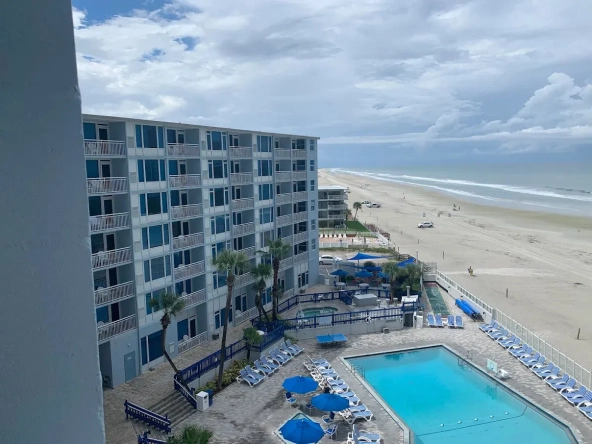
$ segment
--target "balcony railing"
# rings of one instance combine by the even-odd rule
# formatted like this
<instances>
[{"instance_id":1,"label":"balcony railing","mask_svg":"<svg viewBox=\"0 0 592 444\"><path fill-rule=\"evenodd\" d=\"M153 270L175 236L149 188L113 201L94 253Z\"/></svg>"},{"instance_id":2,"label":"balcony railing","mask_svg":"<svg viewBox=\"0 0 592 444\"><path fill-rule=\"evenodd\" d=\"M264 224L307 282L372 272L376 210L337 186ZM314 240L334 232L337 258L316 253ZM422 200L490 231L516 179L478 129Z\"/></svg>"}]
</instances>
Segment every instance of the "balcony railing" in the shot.
<instances>
[{"instance_id":1,"label":"balcony railing","mask_svg":"<svg viewBox=\"0 0 592 444\"><path fill-rule=\"evenodd\" d=\"M203 261L194 263L180 266L174 269L174 280L178 281L179 280L185 280L204 273L205 271L205 262Z\"/></svg>"},{"instance_id":2,"label":"balcony railing","mask_svg":"<svg viewBox=\"0 0 592 444\"><path fill-rule=\"evenodd\" d=\"M276 182L289 181L293 180L292 179L291 172L281 171L278 171L274 172L274 177Z\"/></svg>"},{"instance_id":3,"label":"balcony railing","mask_svg":"<svg viewBox=\"0 0 592 444\"><path fill-rule=\"evenodd\" d=\"M309 259L309 253L307 252L303 252L293 257L294 263L298 263L308 261Z\"/></svg>"},{"instance_id":4,"label":"balcony railing","mask_svg":"<svg viewBox=\"0 0 592 444\"><path fill-rule=\"evenodd\" d=\"M178 343L178 353L180 354L185 352L208 340L208 332L206 331L201 333L194 337Z\"/></svg>"},{"instance_id":5,"label":"balcony railing","mask_svg":"<svg viewBox=\"0 0 592 444\"><path fill-rule=\"evenodd\" d=\"M125 332L136 328L136 315L132 315L116 321L101 325L97 325L98 342L100 343Z\"/></svg>"},{"instance_id":6,"label":"balcony railing","mask_svg":"<svg viewBox=\"0 0 592 444\"><path fill-rule=\"evenodd\" d=\"M122 193L127 192L128 187L127 182L127 178L119 178L114 177L110 178L91 178L87 179L87 188L88 194L109 194Z\"/></svg>"},{"instance_id":7,"label":"balcony railing","mask_svg":"<svg viewBox=\"0 0 592 444\"><path fill-rule=\"evenodd\" d=\"M276 194L275 199L276 205L284 204L293 202L292 201L292 193L284 193L280 194Z\"/></svg>"},{"instance_id":8,"label":"balcony railing","mask_svg":"<svg viewBox=\"0 0 592 444\"><path fill-rule=\"evenodd\" d=\"M205 302L207 299L205 288L191 293L182 295L181 298L185 303L184 309L189 308L198 304Z\"/></svg>"},{"instance_id":9,"label":"balcony railing","mask_svg":"<svg viewBox=\"0 0 592 444\"><path fill-rule=\"evenodd\" d=\"M292 257L288 258L287 258L280 261L280 265L279 269L282 270L287 268L293 265L294 261L294 258Z\"/></svg>"},{"instance_id":10,"label":"balcony railing","mask_svg":"<svg viewBox=\"0 0 592 444\"><path fill-rule=\"evenodd\" d=\"M203 233L196 233L198 234L183 235L173 238L173 249L176 250L200 246L204 244L204 237Z\"/></svg>"},{"instance_id":11,"label":"balcony railing","mask_svg":"<svg viewBox=\"0 0 592 444\"><path fill-rule=\"evenodd\" d=\"M254 208L254 199L252 198L244 198L240 199L236 199L232 200L232 207L233 211L238 211L252 209Z\"/></svg>"},{"instance_id":12,"label":"balcony railing","mask_svg":"<svg viewBox=\"0 0 592 444\"><path fill-rule=\"evenodd\" d=\"M230 157L233 158L251 158L253 155L252 148L250 147L230 147Z\"/></svg>"},{"instance_id":13,"label":"balcony railing","mask_svg":"<svg viewBox=\"0 0 592 444\"><path fill-rule=\"evenodd\" d=\"M183 219L188 218L201 217L203 213L203 209L201 204L194 204L190 205L175 206L171 207L171 215L172 219Z\"/></svg>"},{"instance_id":14,"label":"balcony railing","mask_svg":"<svg viewBox=\"0 0 592 444\"><path fill-rule=\"evenodd\" d=\"M112 230L122 229L130 227L130 222L129 213L118 213L116 214L102 215L90 216L90 231L94 233L103 231Z\"/></svg>"},{"instance_id":15,"label":"balcony railing","mask_svg":"<svg viewBox=\"0 0 592 444\"><path fill-rule=\"evenodd\" d=\"M258 308L256 307L252 307L254 308L249 309L244 312L237 313L235 316L234 321L234 325L237 326L251 319L256 316L258 312Z\"/></svg>"},{"instance_id":16,"label":"balcony railing","mask_svg":"<svg viewBox=\"0 0 592 444\"><path fill-rule=\"evenodd\" d=\"M300 243L305 241L308 240L308 232L304 232L296 234L293 237L293 243Z\"/></svg>"},{"instance_id":17,"label":"balcony railing","mask_svg":"<svg viewBox=\"0 0 592 444\"><path fill-rule=\"evenodd\" d=\"M276 222L276 226L279 226L277 227L288 225L292 223L292 215L290 214L288 215L286 215L277 217Z\"/></svg>"},{"instance_id":18,"label":"balcony railing","mask_svg":"<svg viewBox=\"0 0 592 444\"><path fill-rule=\"evenodd\" d=\"M306 159L307 157L307 152L304 148L304 150L300 149L295 149L297 150L292 150L292 157L295 159Z\"/></svg>"},{"instance_id":19,"label":"balcony railing","mask_svg":"<svg viewBox=\"0 0 592 444\"><path fill-rule=\"evenodd\" d=\"M101 268L112 267L131 261L131 247L126 247L119 249L101 252L96 253L92 255L92 265L93 269L97 269Z\"/></svg>"},{"instance_id":20,"label":"balcony railing","mask_svg":"<svg viewBox=\"0 0 592 444\"><path fill-rule=\"evenodd\" d=\"M98 306L115 302L132 296L135 294L134 289L134 282L127 282L125 283L105 288L99 288L94 292L95 300L95 305Z\"/></svg>"},{"instance_id":21,"label":"balcony railing","mask_svg":"<svg viewBox=\"0 0 592 444\"><path fill-rule=\"evenodd\" d=\"M168 155L171 157L199 157L200 153L200 148L199 144L168 144Z\"/></svg>"},{"instance_id":22,"label":"balcony railing","mask_svg":"<svg viewBox=\"0 0 592 444\"><path fill-rule=\"evenodd\" d=\"M232 173L231 176L231 183L235 185L238 184L252 184L253 182L253 174L251 173Z\"/></svg>"},{"instance_id":23,"label":"balcony railing","mask_svg":"<svg viewBox=\"0 0 592 444\"><path fill-rule=\"evenodd\" d=\"M233 235L234 237L246 235L254 233L255 230L254 223L250 222L251 223L247 223L239 225L234 225L233 228Z\"/></svg>"},{"instance_id":24,"label":"balcony railing","mask_svg":"<svg viewBox=\"0 0 592 444\"><path fill-rule=\"evenodd\" d=\"M281 238L282 242L286 244L291 245L294 243L293 240L293 236L291 235L287 235Z\"/></svg>"},{"instance_id":25,"label":"balcony railing","mask_svg":"<svg viewBox=\"0 0 592 444\"><path fill-rule=\"evenodd\" d=\"M308 213L307 211L303 211L303 212L296 213L292 215L293 217L293 223L301 222L304 221L308 220Z\"/></svg>"},{"instance_id":26,"label":"balcony railing","mask_svg":"<svg viewBox=\"0 0 592 444\"><path fill-rule=\"evenodd\" d=\"M293 195L293 201L295 202L300 201L304 201L308 200L308 192L304 191L300 191L302 192L294 192Z\"/></svg>"},{"instance_id":27,"label":"balcony railing","mask_svg":"<svg viewBox=\"0 0 592 444\"><path fill-rule=\"evenodd\" d=\"M169 175L169 184L171 188L189 188L200 187L202 182L201 181L201 176L196 174L190 174L186 175Z\"/></svg>"},{"instance_id":28,"label":"balcony railing","mask_svg":"<svg viewBox=\"0 0 592 444\"><path fill-rule=\"evenodd\" d=\"M244 273L244 274L236 276L235 279L235 287L239 287L247 285L254 282L256 280L255 279L252 273Z\"/></svg>"},{"instance_id":29,"label":"balcony railing","mask_svg":"<svg viewBox=\"0 0 592 444\"><path fill-rule=\"evenodd\" d=\"M291 150L289 149L274 149L274 157L277 159L291 159Z\"/></svg>"},{"instance_id":30,"label":"balcony railing","mask_svg":"<svg viewBox=\"0 0 592 444\"><path fill-rule=\"evenodd\" d=\"M256 254L256 248L254 247L248 247L237 251L244 253L250 259L252 259Z\"/></svg>"},{"instance_id":31,"label":"balcony railing","mask_svg":"<svg viewBox=\"0 0 592 444\"><path fill-rule=\"evenodd\" d=\"M292 174L292 179L295 180L305 180L307 177L307 172L305 171L293 171Z\"/></svg>"},{"instance_id":32,"label":"balcony railing","mask_svg":"<svg viewBox=\"0 0 592 444\"><path fill-rule=\"evenodd\" d=\"M347 209L347 205L345 204L328 204L328 209L331 210L345 210Z\"/></svg>"},{"instance_id":33,"label":"balcony railing","mask_svg":"<svg viewBox=\"0 0 592 444\"><path fill-rule=\"evenodd\" d=\"M326 199L329 200L336 200L340 201L347 200L348 198L347 194L343 193L341 194L329 194Z\"/></svg>"},{"instance_id":34,"label":"balcony railing","mask_svg":"<svg viewBox=\"0 0 592 444\"><path fill-rule=\"evenodd\" d=\"M84 140L85 155L91 156L117 157L126 155L126 147L125 142L121 141L99 140L88 140Z\"/></svg>"}]
</instances>

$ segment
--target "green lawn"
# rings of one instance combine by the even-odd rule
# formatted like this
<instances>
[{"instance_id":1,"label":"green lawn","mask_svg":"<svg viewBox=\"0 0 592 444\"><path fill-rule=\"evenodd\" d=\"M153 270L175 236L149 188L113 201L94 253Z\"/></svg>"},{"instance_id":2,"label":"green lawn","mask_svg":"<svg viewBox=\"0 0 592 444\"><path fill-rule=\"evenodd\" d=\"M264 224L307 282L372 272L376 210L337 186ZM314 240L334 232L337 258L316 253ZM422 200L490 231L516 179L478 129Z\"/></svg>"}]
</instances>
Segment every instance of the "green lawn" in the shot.
<instances>
[{"instance_id":1,"label":"green lawn","mask_svg":"<svg viewBox=\"0 0 592 444\"><path fill-rule=\"evenodd\" d=\"M363 224L358 221L347 221L347 229L349 230L353 230L361 232L370 232Z\"/></svg>"}]
</instances>

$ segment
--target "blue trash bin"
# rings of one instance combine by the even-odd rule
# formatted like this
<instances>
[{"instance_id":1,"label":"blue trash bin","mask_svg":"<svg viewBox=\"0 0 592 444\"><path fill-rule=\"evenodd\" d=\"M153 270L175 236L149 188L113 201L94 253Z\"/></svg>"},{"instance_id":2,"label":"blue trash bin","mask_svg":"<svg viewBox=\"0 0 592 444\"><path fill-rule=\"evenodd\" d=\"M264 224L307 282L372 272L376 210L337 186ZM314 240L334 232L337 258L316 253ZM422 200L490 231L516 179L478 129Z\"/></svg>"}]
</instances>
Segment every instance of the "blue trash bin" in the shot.
<instances>
[{"instance_id":1,"label":"blue trash bin","mask_svg":"<svg viewBox=\"0 0 592 444\"><path fill-rule=\"evenodd\" d=\"M207 394L208 392L209 406L212 406L213 404L213 398L214 394L213 390L206 390Z\"/></svg>"}]
</instances>

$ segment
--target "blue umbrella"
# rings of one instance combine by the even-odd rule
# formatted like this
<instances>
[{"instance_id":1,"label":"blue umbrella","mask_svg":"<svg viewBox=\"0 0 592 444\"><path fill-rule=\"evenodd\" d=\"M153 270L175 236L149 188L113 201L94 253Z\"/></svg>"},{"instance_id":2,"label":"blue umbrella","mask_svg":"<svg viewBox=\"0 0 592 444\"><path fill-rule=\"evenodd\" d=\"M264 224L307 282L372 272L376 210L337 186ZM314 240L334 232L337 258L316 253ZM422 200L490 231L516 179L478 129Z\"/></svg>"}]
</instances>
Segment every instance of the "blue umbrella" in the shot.
<instances>
[{"instance_id":1,"label":"blue umbrella","mask_svg":"<svg viewBox=\"0 0 592 444\"><path fill-rule=\"evenodd\" d=\"M349 401L345 398L336 394L324 393L319 395L312 397L311 402L313 406L322 411L332 412L333 411L341 411L347 409L349 406Z\"/></svg>"},{"instance_id":2,"label":"blue umbrella","mask_svg":"<svg viewBox=\"0 0 592 444\"><path fill-rule=\"evenodd\" d=\"M373 275L372 273L366 270L362 270L356 273L355 272L355 277L361 278L365 278L372 277Z\"/></svg>"},{"instance_id":3,"label":"blue umbrella","mask_svg":"<svg viewBox=\"0 0 592 444\"><path fill-rule=\"evenodd\" d=\"M283 382L282 386L287 391L298 394L303 394L308 393L314 391L318 388L318 384L313 378L309 377L299 376L288 378Z\"/></svg>"},{"instance_id":4,"label":"blue umbrella","mask_svg":"<svg viewBox=\"0 0 592 444\"><path fill-rule=\"evenodd\" d=\"M410 265L416 263L416 262L415 258L411 257L405 261L400 262L398 265L398 267L404 268L405 267L408 265Z\"/></svg>"},{"instance_id":5,"label":"blue umbrella","mask_svg":"<svg viewBox=\"0 0 592 444\"><path fill-rule=\"evenodd\" d=\"M338 269L330 273L331 275L338 276L347 276L348 274L348 272L344 270L340 269Z\"/></svg>"},{"instance_id":6,"label":"blue umbrella","mask_svg":"<svg viewBox=\"0 0 592 444\"><path fill-rule=\"evenodd\" d=\"M326 434L319 423L306 419L294 419L286 422L279 430L283 438L288 441L298 444L302 444L317 443Z\"/></svg>"},{"instance_id":7,"label":"blue umbrella","mask_svg":"<svg viewBox=\"0 0 592 444\"><path fill-rule=\"evenodd\" d=\"M378 275L378 277L383 278L387 278L390 277L386 274L382 272L379 272Z\"/></svg>"},{"instance_id":8,"label":"blue umbrella","mask_svg":"<svg viewBox=\"0 0 592 444\"><path fill-rule=\"evenodd\" d=\"M373 255L359 252L356 255L349 259L347 260L356 260L356 261L369 259L384 258L384 256Z\"/></svg>"}]
</instances>

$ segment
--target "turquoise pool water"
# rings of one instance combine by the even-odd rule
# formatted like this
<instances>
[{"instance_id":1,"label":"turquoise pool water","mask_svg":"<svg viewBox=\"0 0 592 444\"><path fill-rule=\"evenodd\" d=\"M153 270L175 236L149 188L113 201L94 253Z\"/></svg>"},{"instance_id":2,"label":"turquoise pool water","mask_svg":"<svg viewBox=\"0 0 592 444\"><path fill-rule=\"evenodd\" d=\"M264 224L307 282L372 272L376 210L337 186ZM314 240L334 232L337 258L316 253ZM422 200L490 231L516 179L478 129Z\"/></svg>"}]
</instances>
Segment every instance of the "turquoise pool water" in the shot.
<instances>
[{"instance_id":1,"label":"turquoise pool water","mask_svg":"<svg viewBox=\"0 0 592 444\"><path fill-rule=\"evenodd\" d=\"M453 443L457 444L494 443L507 442L511 439L518 443L554 444L577 443L570 431L560 425L551 418L476 369L469 365L460 365L458 357L443 347L432 347L410 351L369 356L348 359L349 364L364 368L366 381L382 399L407 425L415 435L415 444Z\"/></svg>"}]
</instances>

